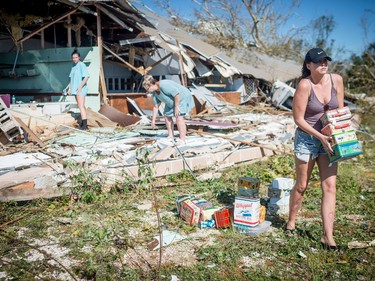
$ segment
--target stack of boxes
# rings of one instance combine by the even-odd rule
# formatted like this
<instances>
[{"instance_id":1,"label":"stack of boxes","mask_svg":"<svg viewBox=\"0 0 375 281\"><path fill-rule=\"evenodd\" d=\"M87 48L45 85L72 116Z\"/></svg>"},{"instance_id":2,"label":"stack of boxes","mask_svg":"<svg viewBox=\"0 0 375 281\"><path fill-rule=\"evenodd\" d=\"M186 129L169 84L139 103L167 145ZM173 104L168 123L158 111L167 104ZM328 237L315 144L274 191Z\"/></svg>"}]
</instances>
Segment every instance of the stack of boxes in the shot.
<instances>
[{"instance_id":1,"label":"stack of boxes","mask_svg":"<svg viewBox=\"0 0 375 281\"><path fill-rule=\"evenodd\" d=\"M294 180L290 178L286 178L280 177L281 178L276 178L272 180L271 186L269 187L268 192L269 202L267 206L267 214L271 216L280 215L286 215L289 211L289 205L290 193L293 188L294 184Z\"/></svg>"},{"instance_id":2,"label":"stack of boxes","mask_svg":"<svg viewBox=\"0 0 375 281\"><path fill-rule=\"evenodd\" d=\"M225 228L230 226L230 208L224 207L217 207L212 204L204 199L198 198L192 195L188 195L179 196L176 201L176 205L177 211L181 218L187 222L191 225L197 225L201 228Z\"/></svg>"},{"instance_id":3,"label":"stack of boxes","mask_svg":"<svg viewBox=\"0 0 375 281\"><path fill-rule=\"evenodd\" d=\"M328 154L330 163L334 163L340 160L348 159L356 156L362 153L362 150L360 144L357 139L356 134L351 122L352 115L349 108L347 106L345 107L336 109L328 111L324 113L320 120L324 128L321 131L324 135L331 136L333 141L332 148L335 154Z\"/></svg>"},{"instance_id":4,"label":"stack of boxes","mask_svg":"<svg viewBox=\"0 0 375 281\"><path fill-rule=\"evenodd\" d=\"M255 235L262 232L267 230L271 223L265 221L265 216L266 210L264 206L261 206L260 202L259 193L260 183L259 179L248 177L242 177L238 179L238 189L234 204L234 221L233 219L234 226L239 232L252 235ZM265 224L268 227L264 228Z\"/></svg>"}]
</instances>

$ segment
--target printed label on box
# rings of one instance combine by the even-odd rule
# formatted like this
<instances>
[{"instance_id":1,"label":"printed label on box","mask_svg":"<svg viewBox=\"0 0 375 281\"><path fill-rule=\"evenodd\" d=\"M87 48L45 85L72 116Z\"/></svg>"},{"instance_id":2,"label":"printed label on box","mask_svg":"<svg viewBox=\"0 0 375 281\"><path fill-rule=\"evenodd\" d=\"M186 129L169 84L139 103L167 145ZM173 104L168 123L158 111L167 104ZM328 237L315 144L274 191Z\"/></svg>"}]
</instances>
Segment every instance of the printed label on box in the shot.
<instances>
[{"instance_id":1,"label":"printed label on box","mask_svg":"<svg viewBox=\"0 0 375 281\"><path fill-rule=\"evenodd\" d=\"M260 185L260 183L259 179L250 177L242 177L238 179L238 187L246 188L251 189L259 189Z\"/></svg>"},{"instance_id":2,"label":"printed label on box","mask_svg":"<svg viewBox=\"0 0 375 281\"><path fill-rule=\"evenodd\" d=\"M350 120L345 120L341 122L337 122L334 126L333 124L328 124L324 127L322 128L321 133L325 135L330 136L334 134L342 133L348 131L353 130L353 128Z\"/></svg>"},{"instance_id":3,"label":"printed label on box","mask_svg":"<svg viewBox=\"0 0 375 281\"><path fill-rule=\"evenodd\" d=\"M249 198L236 196L235 198L234 209L234 224L247 225L251 226L255 226L259 224L260 201L260 199L251 199Z\"/></svg>"},{"instance_id":4,"label":"printed label on box","mask_svg":"<svg viewBox=\"0 0 375 281\"><path fill-rule=\"evenodd\" d=\"M198 224L200 216L200 208L198 207L193 203L189 200L187 200L182 202L180 210L180 214L181 218L187 222L191 225L193 225Z\"/></svg>"},{"instance_id":5,"label":"printed label on box","mask_svg":"<svg viewBox=\"0 0 375 281\"><path fill-rule=\"evenodd\" d=\"M355 131L351 130L343 133L332 135L332 137L334 144L339 144L344 142L355 141L357 140L357 137Z\"/></svg>"},{"instance_id":6,"label":"printed label on box","mask_svg":"<svg viewBox=\"0 0 375 281\"><path fill-rule=\"evenodd\" d=\"M326 124L331 123L333 124L339 121L351 119L352 117L349 107L346 106L346 107L330 110L324 113L322 117L320 119L324 127Z\"/></svg>"},{"instance_id":7,"label":"printed label on box","mask_svg":"<svg viewBox=\"0 0 375 281\"><path fill-rule=\"evenodd\" d=\"M334 154L332 155L329 154L329 159L331 163L338 162L336 161L342 160L349 159L361 154L362 154L362 150L360 145L358 141L351 141L353 142L349 142L337 144L332 147Z\"/></svg>"}]
</instances>

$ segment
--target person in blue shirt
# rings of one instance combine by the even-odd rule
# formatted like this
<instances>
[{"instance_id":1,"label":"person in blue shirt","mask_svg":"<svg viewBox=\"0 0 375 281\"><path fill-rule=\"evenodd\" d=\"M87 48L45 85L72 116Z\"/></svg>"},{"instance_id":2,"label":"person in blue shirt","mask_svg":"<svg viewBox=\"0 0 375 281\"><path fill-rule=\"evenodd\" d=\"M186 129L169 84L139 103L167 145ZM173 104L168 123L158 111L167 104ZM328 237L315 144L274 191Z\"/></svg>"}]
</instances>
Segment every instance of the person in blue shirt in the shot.
<instances>
[{"instance_id":1,"label":"person in blue shirt","mask_svg":"<svg viewBox=\"0 0 375 281\"><path fill-rule=\"evenodd\" d=\"M174 126L173 117L175 117L176 123L179 133L178 143L186 143L186 125L184 120L184 116L189 113L193 106L193 99L190 90L183 86L171 80L166 79L164 80L158 81L150 75L145 75L142 85L145 90L149 93L153 93L153 103L154 103L151 127L156 129L155 122L159 107L162 102L165 104L163 116L164 115L169 138L174 139L173 130Z\"/></svg>"},{"instance_id":2,"label":"person in blue shirt","mask_svg":"<svg viewBox=\"0 0 375 281\"><path fill-rule=\"evenodd\" d=\"M85 97L87 94L87 82L89 78L89 74L86 65L80 61L80 54L77 50L73 50L72 57L73 63L69 77L70 81L67 94L70 95L74 95L76 99L78 107L80 111L81 117L81 123L79 128L82 130L87 130L87 116L85 106Z\"/></svg>"}]
</instances>

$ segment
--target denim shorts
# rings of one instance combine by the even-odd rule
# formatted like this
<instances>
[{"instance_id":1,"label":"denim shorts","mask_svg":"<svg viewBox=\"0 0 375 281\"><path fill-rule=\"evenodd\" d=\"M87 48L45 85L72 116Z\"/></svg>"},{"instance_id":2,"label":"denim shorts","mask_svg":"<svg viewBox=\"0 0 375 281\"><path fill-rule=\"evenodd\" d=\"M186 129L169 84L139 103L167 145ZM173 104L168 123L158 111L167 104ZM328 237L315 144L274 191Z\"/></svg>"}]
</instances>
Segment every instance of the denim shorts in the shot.
<instances>
[{"instance_id":1,"label":"denim shorts","mask_svg":"<svg viewBox=\"0 0 375 281\"><path fill-rule=\"evenodd\" d=\"M327 154L327 153L324 149L322 144L320 140L315 137L311 135L310 135L299 128L297 128L295 133L294 146L294 151L296 158L302 161L307 162L310 160L310 156L311 154L311 159L315 159L316 158L321 154Z\"/></svg>"}]
</instances>

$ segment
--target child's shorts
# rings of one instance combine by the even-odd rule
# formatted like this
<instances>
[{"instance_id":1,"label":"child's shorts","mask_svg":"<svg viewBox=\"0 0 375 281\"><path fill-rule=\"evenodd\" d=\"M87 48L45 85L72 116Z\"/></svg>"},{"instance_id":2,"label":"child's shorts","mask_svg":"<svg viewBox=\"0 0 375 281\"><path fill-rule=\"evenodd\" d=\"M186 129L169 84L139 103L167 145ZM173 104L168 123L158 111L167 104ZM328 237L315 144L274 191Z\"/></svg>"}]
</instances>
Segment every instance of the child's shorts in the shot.
<instances>
[{"instance_id":1,"label":"child's shorts","mask_svg":"<svg viewBox=\"0 0 375 281\"><path fill-rule=\"evenodd\" d=\"M311 135L310 135L299 128L297 128L295 133L294 146L294 151L296 158L307 163L310 159L310 155L311 155L311 159L315 159L316 158L321 154L327 154L327 153L324 149L322 144L320 140L315 137Z\"/></svg>"}]
</instances>

